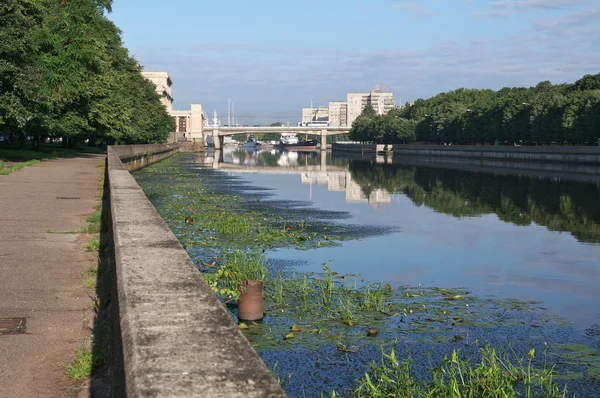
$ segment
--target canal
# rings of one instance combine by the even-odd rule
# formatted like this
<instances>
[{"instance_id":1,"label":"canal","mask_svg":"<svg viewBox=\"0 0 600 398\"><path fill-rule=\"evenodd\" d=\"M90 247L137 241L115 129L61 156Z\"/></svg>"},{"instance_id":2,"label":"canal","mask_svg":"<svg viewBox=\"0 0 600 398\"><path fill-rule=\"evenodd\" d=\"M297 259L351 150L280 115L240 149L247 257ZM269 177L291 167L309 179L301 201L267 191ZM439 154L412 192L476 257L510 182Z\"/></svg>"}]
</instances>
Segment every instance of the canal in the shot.
<instances>
[{"instance_id":1,"label":"canal","mask_svg":"<svg viewBox=\"0 0 600 398\"><path fill-rule=\"evenodd\" d=\"M361 317L357 308L343 327L318 318L311 310L277 316L268 312L265 320L243 330L270 369L275 373L290 396L331 396L331 391L350 397L358 379L369 369L368 363L381 361L380 346L397 345L399 354L413 358L417 373L426 373L431 363L456 350L476 360L478 351L487 344L524 356L532 348L547 353L551 365L557 365L557 383L580 396L600 395L600 230L600 177L515 171L490 172L471 167L454 167L433 162L380 158L349 158L311 152L282 152L268 149L250 152L235 148L227 148L221 153L177 155L167 166L156 165L135 174L137 180L200 267L220 255L219 245L191 245L183 223L160 209L181 198L181 191L175 194L168 188L182 181L172 173L185 174L185 184L202 184L216 194L235 195L249 211L265 211L291 224L301 222L311 228L331 231L333 244L266 246L264 254L271 273L281 278L306 274L318 281L333 270L343 282L358 288L374 284L402 294L406 301L391 299L384 316ZM366 338L375 327L378 332L377 338ZM290 329L298 336L288 339Z\"/></svg>"}]
</instances>

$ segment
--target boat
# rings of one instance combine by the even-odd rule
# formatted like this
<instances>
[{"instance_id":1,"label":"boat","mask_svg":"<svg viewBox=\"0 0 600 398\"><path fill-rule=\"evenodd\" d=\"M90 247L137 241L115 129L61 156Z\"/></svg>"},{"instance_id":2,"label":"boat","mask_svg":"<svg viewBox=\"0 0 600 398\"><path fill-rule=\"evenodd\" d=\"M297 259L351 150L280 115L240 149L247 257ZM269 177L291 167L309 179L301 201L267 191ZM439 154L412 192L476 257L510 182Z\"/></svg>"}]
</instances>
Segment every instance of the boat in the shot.
<instances>
[{"instance_id":1,"label":"boat","mask_svg":"<svg viewBox=\"0 0 600 398\"><path fill-rule=\"evenodd\" d=\"M242 148L247 149L256 149L257 143L257 142L252 139L250 139L242 144Z\"/></svg>"},{"instance_id":2,"label":"boat","mask_svg":"<svg viewBox=\"0 0 600 398\"><path fill-rule=\"evenodd\" d=\"M253 134L249 135L248 140L242 144L242 148L247 149L256 149L257 145L261 145L260 144L257 140L256 141Z\"/></svg>"},{"instance_id":3,"label":"boat","mask_svg":"<svg viewBox=\"0 0 600 398\"><path fill-rule=\"evenodd\" d=\"M296 143L286 142L280 141L279 148L285 150L317 150L318 140L316 139L310 139L312 140L307 140L295 142Z\"/></svg>"}]
</instances>

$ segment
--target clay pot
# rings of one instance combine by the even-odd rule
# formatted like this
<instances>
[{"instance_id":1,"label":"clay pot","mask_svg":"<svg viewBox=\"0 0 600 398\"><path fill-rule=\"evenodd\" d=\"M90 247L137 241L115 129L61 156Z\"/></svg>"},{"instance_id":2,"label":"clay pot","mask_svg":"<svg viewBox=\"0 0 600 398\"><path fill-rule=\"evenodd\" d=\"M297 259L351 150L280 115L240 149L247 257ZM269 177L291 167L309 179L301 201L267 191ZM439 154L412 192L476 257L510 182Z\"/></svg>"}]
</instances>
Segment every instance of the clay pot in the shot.
<instances>
[{"instance_id":1,"label":"clay pot","mask_svg":"<svg viewBox=\"0 0 600 398\"><path fill-rule=\"evenodd\" d=\"M241 320L253 321L263 319L263 281L257 280L246 280L241 283L240 287L241 293L238 302L238 318Z\"/></svg>"}]
</instances>

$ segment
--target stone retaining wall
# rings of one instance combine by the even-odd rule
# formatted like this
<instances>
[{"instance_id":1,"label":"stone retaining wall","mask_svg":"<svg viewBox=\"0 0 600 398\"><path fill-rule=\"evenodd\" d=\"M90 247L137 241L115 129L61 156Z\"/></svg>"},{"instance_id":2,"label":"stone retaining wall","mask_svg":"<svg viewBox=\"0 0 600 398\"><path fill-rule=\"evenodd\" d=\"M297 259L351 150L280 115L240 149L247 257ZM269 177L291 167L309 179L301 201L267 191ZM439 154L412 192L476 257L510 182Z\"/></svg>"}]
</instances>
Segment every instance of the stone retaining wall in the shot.
<instances>
[{"instance_id":1,"label":"stone retaining wall","mask_svg":"<svg viewBox=\"0 0 600 398\"><path fill-rule=\"evenodd\" d=\"M332 151L339 152L368 154L375 153L391 153L395 156L464 158L492 160L505 160L537 162L579 163L581 164L600 165L600 147L580 146L479 146L427 145L357 144L343 144L333 143Z\"/></svg>"},{"instance_id":2,"label":"stone retaining wall","mask_svg":"<svg viewBox=\"0 0 600 398\"><path fill-rule=\"evenodd\" d=\"M127 145L111 146L116 155L120 158L121 162L124 164L128 171L134 171L160 161L176 153L179 149L179 145L175 144L169 144L165 145L161 144L146 144L144 145Z\"/></svg>"},{"instance_id":3,"label":"stone retaining wall","mask_svg":"<svg viewBox=\"0 0 600 398\"><path fill-rule=\"evenodd\" d=\"M212 397L286 397L284 392L241 332L224 306L216 297L197 269L184 249L149 201L127 169L136 169L175 152L172 145L154 146L114 146L108 148L108 174L115 257L116 284L123 354L124 373L127 396ZM130 165L125 165L121 158Z\"/></svg>"},{"instance_id":4,"label":"stone retaining wall","mask_svg":"<svg viewBox=\"0 0 600 398\"><path fill-rule=\"evenodd\" d=\"M524 146L442 146L417 145L396 145L390 148L395 156L424 156L455 157L506 160L516 160L542 162L578 163L593 164L600 164L600 147L566 146L562 147Z\"/></svg>"}]
</instances>

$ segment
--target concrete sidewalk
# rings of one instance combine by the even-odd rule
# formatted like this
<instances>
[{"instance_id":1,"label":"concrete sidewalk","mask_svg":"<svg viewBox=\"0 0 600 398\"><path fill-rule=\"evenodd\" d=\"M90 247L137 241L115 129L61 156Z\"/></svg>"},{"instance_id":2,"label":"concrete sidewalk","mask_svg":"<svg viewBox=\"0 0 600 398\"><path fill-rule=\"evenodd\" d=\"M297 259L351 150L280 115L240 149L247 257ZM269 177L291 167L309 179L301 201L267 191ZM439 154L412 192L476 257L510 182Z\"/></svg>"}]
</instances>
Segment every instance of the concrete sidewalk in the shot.
<instances>
[{"instance_id":1,"label":"concrete sidewalk","mask_svg":"<svg viewBox=\"0 0 600 398\"><path fill-rule=\"evenodd\" d=\"M93 316L90 297L94 293L82 286L89 267L96 262L96 256L87 252L85 248L90 236L74 233L87 225L86 218L92 214L94 204L98 203L98 185L102 169L97 166L103 163L105 157L101 155L82 155L75 158L48 161L22 169L5 176L0 175L0 318L15 317L26 317L26 334L0 335L0 397L65 397L77 395L72 388L78 384L68 381L66 370L82 340L90 335L91 320Z\"/></svg>"}]
</instances>

